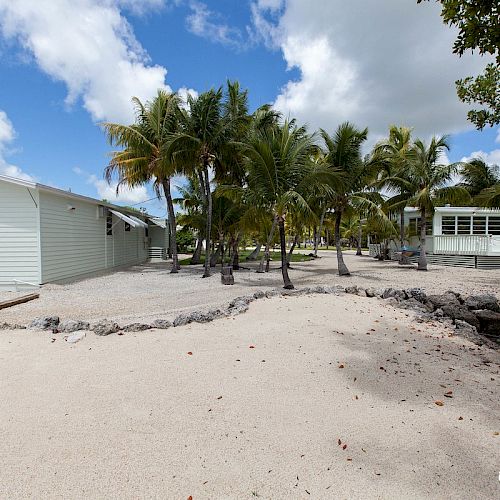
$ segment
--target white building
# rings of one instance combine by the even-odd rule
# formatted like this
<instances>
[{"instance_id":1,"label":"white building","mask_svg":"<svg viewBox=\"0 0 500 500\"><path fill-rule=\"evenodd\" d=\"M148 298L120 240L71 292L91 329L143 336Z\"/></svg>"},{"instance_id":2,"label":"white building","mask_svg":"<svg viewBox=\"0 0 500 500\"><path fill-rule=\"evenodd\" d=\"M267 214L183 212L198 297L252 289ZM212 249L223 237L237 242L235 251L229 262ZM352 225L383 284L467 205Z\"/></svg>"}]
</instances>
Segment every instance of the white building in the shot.
<instances>
[{"instance_id":1,"label":"white building","mask_svg":"<svg viewBox=\"0 0 500 500\"><path fill-rule=\"evenodd\" d=\"M500 210L475 207L457 207L445 206L436 208L433 218L428 221L428 230L426 240L426 250L429 262L442 265L452 265L481 268L500 268ZM417 208L407 207L405 211L405 223L409 235L407 239L409 247L418 250L420 245L420 213ZM399 251L399 241L393 240L390 246L393 251ZM369 252L375 255L377 248L372 245Z\"/></svg>"},{"instance_id":2,"label":"white building","mask_svg":"<svg viewBox=\"0 0 500 500\"><path fill-rule=\"evenodd\" d=\"M9 289L34 286L87 275L98 271L145 262L150 256L150 252L154 253L153 257L165 258L168 245L168 228L166 222L129 209L41 184L0 175L0 288Z\"/></svg>"}]
</instances>

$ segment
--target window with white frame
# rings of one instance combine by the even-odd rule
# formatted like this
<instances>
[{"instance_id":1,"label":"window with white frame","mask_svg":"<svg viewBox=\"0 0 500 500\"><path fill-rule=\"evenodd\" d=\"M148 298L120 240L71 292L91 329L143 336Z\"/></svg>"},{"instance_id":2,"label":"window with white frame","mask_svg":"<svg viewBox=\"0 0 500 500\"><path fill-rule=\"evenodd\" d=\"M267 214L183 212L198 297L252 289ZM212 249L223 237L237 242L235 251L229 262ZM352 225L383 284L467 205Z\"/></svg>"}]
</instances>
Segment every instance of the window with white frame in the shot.
<instances>
[{"instance_id":1,"label":"window with white frame","mask_svg":"<svg viewBox=\"0 0 500 500\"><path fill-rule=\"evenodd\" d=\"M488 216L488 234L495 235L500 235L500 216Z\"/></svg>"},{"instance_id":2,"label":"window with white frame","mask_svg":"<svg viewBox=\"0 0 500 500\"><path fill-rule=\"evenodd\" d=\"M478 216L474 215L473 218L473 230L472 234L477 235L485 235L486 233L486 223L487 221L486 216Z\"/></svg>"},{"instance_id":3,"label":"window with white frame","mask_svg":"<svg viewBox=\"0 0 500 500\"><path fill-rule=\"evenodd\" d=\"M456 233L456 217L454 216L443 216L442 219L442 234L445 235L455 235Z\"/></svg>"},{"instance_id":4,"label":"window with white frame","mask_svg":"<svg viewBox=\"0 0 500 500\"><path fill-rule=\"evenodd\" d=\"M457 234L462 235L470 235L471 233L471 216L458 216L457 219Z\"/></svg>"}]
</instances>

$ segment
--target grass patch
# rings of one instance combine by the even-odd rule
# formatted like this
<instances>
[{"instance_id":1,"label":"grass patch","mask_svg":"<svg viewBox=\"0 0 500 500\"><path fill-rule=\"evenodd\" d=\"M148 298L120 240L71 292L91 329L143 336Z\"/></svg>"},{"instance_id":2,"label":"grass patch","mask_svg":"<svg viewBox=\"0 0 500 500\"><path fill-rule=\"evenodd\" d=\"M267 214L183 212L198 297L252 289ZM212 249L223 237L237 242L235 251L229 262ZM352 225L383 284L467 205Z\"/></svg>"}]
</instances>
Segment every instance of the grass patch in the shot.
<instances>
[{"instance_id":1,"label":"grass patch","mask_svg":"<svg viewBox=\"0 0 500 500\"><path fill-rule=\"evenodd\" d=\"M293 253L292 256L291 262L304 262L312 260L312 257L303 254L297 253ZM240 262L243 266L247 256L252 252L249 250L245 250L240 252ZM280 252L270 252L271 259L274 261L281 261ZM189 257L179 261L179 265L191 265L191 257ZM204 255L202 255L200 264L204 264L205 260ZM261 259L262 252L259 257ZM227 256L226 261L227 263Z\"/></svg>"}]
</instances>

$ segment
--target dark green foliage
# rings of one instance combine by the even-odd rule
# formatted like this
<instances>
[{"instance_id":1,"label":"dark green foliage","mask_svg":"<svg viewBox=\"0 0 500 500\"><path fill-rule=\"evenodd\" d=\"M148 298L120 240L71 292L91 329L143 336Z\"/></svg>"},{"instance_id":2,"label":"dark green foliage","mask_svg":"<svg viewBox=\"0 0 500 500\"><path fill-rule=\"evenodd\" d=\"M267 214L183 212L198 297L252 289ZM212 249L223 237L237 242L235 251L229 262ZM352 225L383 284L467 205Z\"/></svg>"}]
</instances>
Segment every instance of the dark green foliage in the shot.
<instances>
[{"instance_id":1,"label":"dark green foliage","mask_svg":"<svg viewBox=\"0 0 500 500\"><path fill-rule=\"evenodd\" d=\"M178 251L182 253L186 253L195 245L196 239L192 231L189 228L185 227L177 232L177 239Z\"/></svg>"}]
</instances>

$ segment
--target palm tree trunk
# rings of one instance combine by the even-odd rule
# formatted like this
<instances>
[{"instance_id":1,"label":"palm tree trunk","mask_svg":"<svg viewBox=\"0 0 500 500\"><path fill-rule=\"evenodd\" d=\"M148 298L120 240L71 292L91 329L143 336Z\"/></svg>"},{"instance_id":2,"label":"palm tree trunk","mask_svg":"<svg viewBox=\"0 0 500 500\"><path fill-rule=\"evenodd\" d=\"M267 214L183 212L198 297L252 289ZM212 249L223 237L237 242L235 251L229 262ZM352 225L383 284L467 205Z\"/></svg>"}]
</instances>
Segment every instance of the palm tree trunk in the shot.
<instances>
[{"instance_id":1,"label":"palm tree trunk","mask_svg":"<svg viewBox=\"0 0 500 500\"><path fill-rule=\"evenodd\" d=\"M278 221L280 240L281 260L281 264L283 280L285 289L295 289L288 275L288 271L286 250L285 231L284 218L281 216L279 216Z\"/></svg>"},{"instance_id":2,"label":"palm tree trunk","mask_svg":"<svg viewBox=\"0 0 500 500\"><path fill-rule=\"evenodd\" d=\"M170 245L172 253L172 266L171 273L178 273L180 266L178 260L177 244L176 235L176 222L173 202L171 194L170 185L170 178L162 181L163 188L167 205L168 215L170 224L171 234L171 240Z\"/></svg>"},{"instance_id":3,"label":"palm tree trunk","mask_svg":"<svg viewBox=\"0 0 500 500\"><path fill-rule=\"evenodd\" d=\"M318 233L317 228L315 225L313 228L313 233L314 245L313 250L314 248L314 256L317 257L318 247Z\"/></svg>"},{"instance_id":4,"label":"palm tree trunk","mask_svg":"<svg viewBox=\"0 0 500 500\"><path fill-rule=\"evenodd\" d=\"M360 217L358 224L358 229L357 248L356 255L358 256L362 256L362 222Z\"/></svg>"},{"instance_id":5,"label":"palm tree trunk","mask_svg":"<svg viewBox=\"0 0 500 500\"><path fill-rule=\"evenodd\" d=\"M264 253L260 262L259 267L257 271L259 273L263 273L264 271L264 264L267 260L267 273L269 266L269 251L271 243L274 237L274 232L276 227L277 221L275 217L274 216L272 226L269 234Z\"/></svg>"},{"instance_id":6,"label":"palm tree trunk","mask_svg":"<svg viewBox=\"0 0 500 500\"><path fill-rule=\"evenodd\" d=\"M343 257L341 246L340 235L340 230L342 214L343 213L339 210L336 211L335 228L335 242L337 255L338 265L338 271L340 276L346 276L351 275L347 267L344 262Z\"/></svg>"},{"instance_id":7,"label":"palm tree trunk","mask_svg":"<svg viewBox=\"0 0 500 500\"><path fill-rule=\"evenodd\" d=\"M201 232L201 230L198 235L198 238L196 247L190 262L193 266L195 264L199 264L201 260L201 256L203 243L203 236Z\"/></svg>"},{"instance_id":8,"label":"palm tree trunk","mask_svg":"<svg viewBox=\"0 0 500 500\"><path fill-rule=\"evenodd\" d=\"M232 249L233 247L232 264L233 270L239 270L239 249L240 235L239 236L238 234L233 243Z\"/></svg>"},{"instance_id":9,"label":"palm tree trunk","mask_svg":"<svg viewBox=\"0 0 500 500\"><path fill-rule=\"evenodd\" d=\"M401 251L399 263L402 264L406 264L408 263L408 259L404 255L403 249L404 245L405 237L404 213L404 206L400 211L400 251Z\"/></svg>"},{"instance_id":10,"label":"palm tree trunk","mask_svg":"<svg viewBox=\"0 0 500 500\"><path fill-rule=\"evenodd\" d=\"M291 258L294 250L299 241L299 236L300 235L296 234L293 241L288 254L287 257L287 264L289 268L290 266Z\"/></svg>"},{"instance_id":11,"label":"palm tree trunk","mask_svg":"<svg viewBox=\"0 0 500 500\"><path fill-rule=\"evenodd\" d=\"M260 243L259 242L256 246L256 247L246 258L247 261L253 261L257 259L258 255L260 252L262 244Z\"/></svg>"},{"instance_id":12,"label":"palm tree trunk","mask_svg":"<svg viewBox=\"0 0 500 500\"><path fill-rule=\"evenodd\" d=\"M427 271L426 246L426 231L427 227L426 214L425 208L421 208L421 220L420 243L420 253L417 270Z\"/></svg>"},{"instance_id":13,"label":"palm tree trunk","mask_svg":"<svg viewBox=\"0 0 500 500\"><path fill-rule=\"evenodd\" d=\"M329 231L327 227L326 232L326 248L328 251L329 247L329 240L330 236L329 235Z\"/></svg>"},{"instance_id":14,"label":"palm tree trunk","mask_svg":"<svg viewBox=\"0 0 500 500\"><path fill-rule=\"evenodd\" d=\"M315 253L316 258L317 256L318 247L321 242L321 236L323 228L324 220L326 212L326 209L324 209L321 214L319 226L318 236L317 234L318 243L316 244Z\"/></svg>"},{"instance_id":15,"label":"palm tree trunk","mask_svg":"<svg viewBox=\"0 0 500 500\"><path fill-rule=\"evenodd\" d=\"M203 278L209 277L211 276L210 269L210 247L212 219L212 195L210 185L208 170L208 166L205 164L204 171L204 183L206 188L207 200L207 211L206 234L206 241L205 262Z\"/></svg>"}]
</instances>

